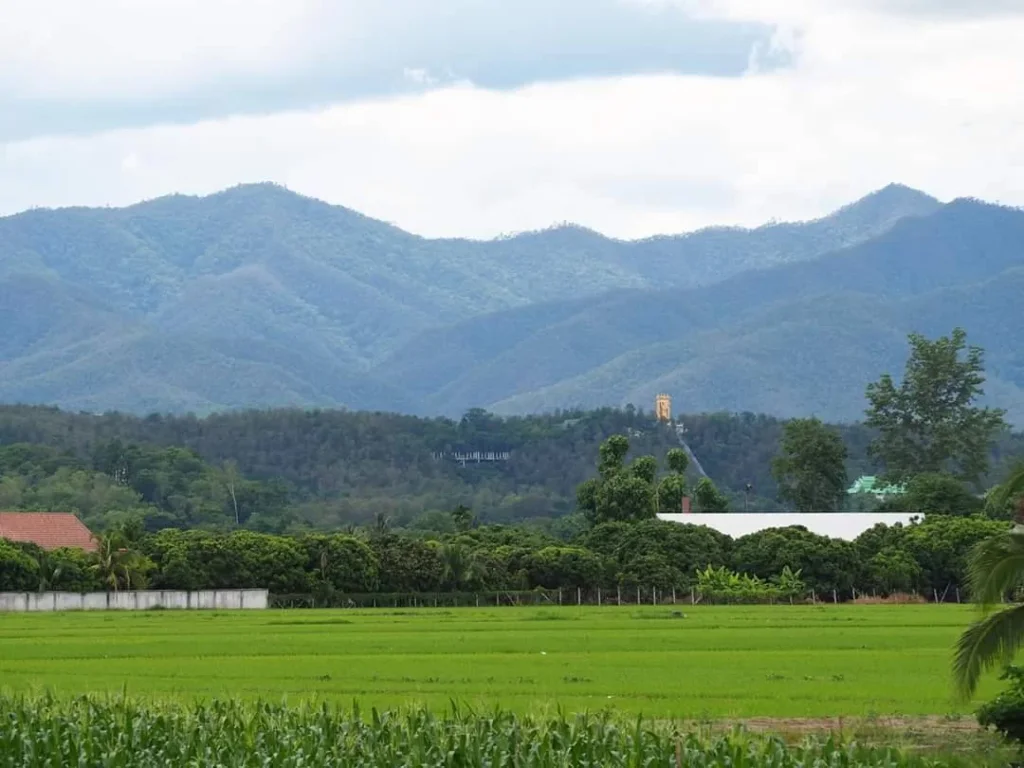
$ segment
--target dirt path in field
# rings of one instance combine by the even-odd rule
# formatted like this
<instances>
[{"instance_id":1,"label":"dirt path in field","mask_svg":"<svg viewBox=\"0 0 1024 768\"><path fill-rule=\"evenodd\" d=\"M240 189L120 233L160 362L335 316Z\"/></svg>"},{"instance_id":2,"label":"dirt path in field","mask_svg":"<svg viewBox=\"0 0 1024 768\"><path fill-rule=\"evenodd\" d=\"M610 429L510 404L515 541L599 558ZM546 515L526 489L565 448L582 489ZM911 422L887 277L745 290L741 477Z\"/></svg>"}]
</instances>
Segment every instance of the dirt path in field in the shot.
<instances>
[{"instance_id":1,"label":"dirt path in field","mask_svg":"<svg viewBox=\"0 0 1024 768\"><path fill-rule=\"evenodd\" d=\"M787 718L759 717L743 719L725 719L710 721L685 721L678 724L685 730L701 730L722 733L738 726L750 732L772 733L791 743L798 742L809 736L825 737L835 734L867 745L884 746L897 746L902 749L926 752L933 750L967 754L984 753L1001 747L1003 743L995 732L980 728L973 716L897 716L806 718Z\"/></svg>"},{"instance_id":2,"label":"dirt path in field","mask_svg":"<svg viewBox=\"0 0 1024 768\"><path fill-rule=\"evenodd\" d=\"M910 717L879 717L866 718L851 717L811 718L752 718L739 720L717 721L712 724L713 728L721 727L728 728L739 725L750 731L766 731L794 735L817 734L833 732L881 732L929 735L960 733L975 733L982 730L973 717L924 716Z\"/></svg>"}]
</instances>

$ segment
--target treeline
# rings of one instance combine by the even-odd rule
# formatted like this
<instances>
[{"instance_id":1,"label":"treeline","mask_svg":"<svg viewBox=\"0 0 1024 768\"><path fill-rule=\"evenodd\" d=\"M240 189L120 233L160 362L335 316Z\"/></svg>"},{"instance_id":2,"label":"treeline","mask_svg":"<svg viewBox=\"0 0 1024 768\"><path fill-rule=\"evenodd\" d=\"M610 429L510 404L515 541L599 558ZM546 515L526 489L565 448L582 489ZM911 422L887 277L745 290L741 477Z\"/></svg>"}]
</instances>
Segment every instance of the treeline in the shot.
<instances>
[{"instance_id":1,"label":"treeline","mask_svg":"<svg viewBox=\"0 0 1024 768\"><path fill-rule=\"evenodd\" d=\"M109 530L128 520L139 519L149 531L170 527L193 528L219 528L245 526L279 531L293 519L289 489L280 481L254 481L243 477L232 461L215 467L187 448L126 445L116 439L96 446L87 459L51 446L21 443L0 447L0 509L11 510L75 512L92 530Z\"/></svg>"},{"instance_id":2,"label":"treeline","mask_svg":"<svg viewBox=\"0 0 1024 768\"><path fill-rule=\"evenodd\" d=\"M236 521L247 528L277 532L307 528L334 529L367 523L383 514L400 526L460 504L473 508L480 517L495 522L561 517L574 511L576 485L589 475L598 444L611 434L629 432L638 451L662 456L677 442L673 433L636 409L615 409L506 419L473 410L459 421L337 411L270 410L213 415L206 418L75 414L39 407L0 407L0 451L15 449L0 465L0 508L76 511L91 525L104 526L98 498L113 492L107 509L142 511L148 528L233 526ZM474 451L508 451L509 461L459 464L453 454ZM113 493L118 487L133 490L135 497Z\"/></svg>"},{"instance_id":3,"label":"treeline","mask_svg":"<svg viewBox=\"0 0 1024 768\"><path fill-rule=\"evenodd\" d=\"M93 529L103 530L132 514L141 514L149 531L167 527L222 529L240 527L269 532L337 529L387 516L397 526L433 528L453 506L466 505L483 521L499 523L562 518L576 509L576 488L593 474L593 458L603 440L614 434L629 435L632 455L652 455L660 461L679 443L673 429L656 423L651 414L630 407L505 419L474 410L460 420L426 419L388 414L333 411L272 410L217 414L206 418L75 414L51 408L0 406L0 509L74 511ZM766 416L716 414L684 417L688 443L733 510L784 510L772 469L786 422ZM875 432L862 425L833 427L847 447L846 474L851 480L873 470L866 450ZM993 443L988 483L1000 480L1014 455L1024 455L1024 435L1003 433ZM510 452L510 460L460 466L450 454L473 450ZM686 471L692 487L698 478L693 465Z\"/></svg>"},{"instance_id":4,"label":"treeline","mask_svg":"<svg viewBox=\"0 0 1024 768\"><path fill-rule=\"evenodd\" d=\"M0 591L67 590L268 588L274 594L310 595L322 604L343 604L343 595L432 593L573 588L587 589L706 590L708 596L744 601L771 594L802 598L813 592L849 599L855 591L885 594L916 591L926 596L966 594L966 557L977 542L1007 528L1009 523L980 517L933 516L906 526L876 526L851 542L816 535L800 527L771 529L734 539L699 524L685 525L650 519L637 522L616 521L597 524L565 542L526 527L473 525L470 517L456 509L452 522L462 529L449 535L398 534L383 525L350 533L281 535L244 531L224 533L167 529L152 535L131 524L102 538L99 552L90 555L76 550L44 551L32 545L0 541Z\"/></svg>"}]
</instances>

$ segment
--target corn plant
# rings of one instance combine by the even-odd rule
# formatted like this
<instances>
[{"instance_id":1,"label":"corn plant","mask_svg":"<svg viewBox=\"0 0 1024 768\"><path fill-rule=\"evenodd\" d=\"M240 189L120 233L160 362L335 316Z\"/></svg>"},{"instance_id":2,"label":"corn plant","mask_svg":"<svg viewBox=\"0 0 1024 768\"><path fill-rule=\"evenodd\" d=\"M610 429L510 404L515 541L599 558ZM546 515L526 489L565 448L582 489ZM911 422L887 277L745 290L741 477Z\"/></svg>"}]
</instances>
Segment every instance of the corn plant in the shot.
<instances>
[{"instance_id":1,"label":"corn plant","mask_svg":"<svg viewBox=\"0 0 1024 768\"><path fill-rule=\"evenodd\" d=\"M707 767L758 768L884 766L888 768L919 767L957 764L904 755L890 749L873 749L833 739L806 741L793 747L776 737L752 735L739 730L724 734L682 733L669 724L627 721L610 714L532 718L501 711L479 713L455 707L442 716L422 709L388 712L342 711L325 703L298 705L213 701L188 705L148 703L121 698L0 697L0 766L32 768L71 766L115 768L249 766L267 768L306 766L492 768L630 767Z\"/></svg>"}]
</instances>

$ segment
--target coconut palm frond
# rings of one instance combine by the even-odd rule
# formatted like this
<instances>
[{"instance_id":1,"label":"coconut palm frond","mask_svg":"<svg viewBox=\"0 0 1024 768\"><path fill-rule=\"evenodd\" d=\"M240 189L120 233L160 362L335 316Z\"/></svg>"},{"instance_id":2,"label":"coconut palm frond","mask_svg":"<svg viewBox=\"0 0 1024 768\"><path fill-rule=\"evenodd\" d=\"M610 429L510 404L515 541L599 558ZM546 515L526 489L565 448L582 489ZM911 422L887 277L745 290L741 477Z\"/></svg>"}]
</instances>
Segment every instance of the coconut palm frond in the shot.
<instances>
[{"instance_id":1,"label":"coconut palm frond","mask_svg":"<svg viewBox=\"0 0 1024 768\"><path fill-rule=\"evenodd\" d=\"M1017 606L990 615L970 626L959 639L956 646L953 664L954 681L957 693L962 700L967 700L972 696L982 673L998 664L1009 664L1014 654L1024 641L1024 606Z\"/></svg>"},{"instance_id":2,"label":"coconut palm frond","mask_svg":"<svg viewBox=\"0 0 1024 768\"><path fill-rule=\"evenodd\" d=\"M993 489L992 502L996 508L1005 507L1012 501L1024 495L1024 463L1016 468L1007 480L999 486Z\"/></svg>"},{"instance_id":3,"label":"coconut palm frond","mask_svg":"<svg viewBox=\"0 0 1024 768\"><path fill-rule=\"evenodd\" d=\"M1002 601L1005 595L1019 585L1024 577L1024 529L1016 528L1012 531L980 542L974 549L968 565L968 580L972 599L986 609Z\"/></svg>"}]
</instances>

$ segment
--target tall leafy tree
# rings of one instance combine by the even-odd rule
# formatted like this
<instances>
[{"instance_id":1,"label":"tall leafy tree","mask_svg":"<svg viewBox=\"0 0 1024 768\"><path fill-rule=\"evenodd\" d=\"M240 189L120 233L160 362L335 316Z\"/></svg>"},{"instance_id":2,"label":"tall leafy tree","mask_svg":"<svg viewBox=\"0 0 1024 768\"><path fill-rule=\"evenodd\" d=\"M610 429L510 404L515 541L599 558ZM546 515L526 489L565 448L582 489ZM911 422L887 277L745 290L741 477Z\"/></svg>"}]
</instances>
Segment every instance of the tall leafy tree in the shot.
<instances>
[{"instance_id":1,"label":"tall leafy tree","mask_svg":"<svg viewBox=\"0 0 1024 768\"><path fill-rule=\"evenodd\" d=\"M625 458L629 450L629 439L623 435L612 435L600 445L598 469L602 479L606 479L618 473L623 469Z\"/></svg>"},{"instance_id":2,"label":"tall leafy tree","mask_svg":"<svg viewBox=\"0 0 1024 768\"><path fill-rule=\"evenodd\" d=\"M956 327L951 335L931 341L916 332L909 335L910 353L902 381L897 388L889 373L867 386L868 404L866 424L878 430L878 436L869 449L872 456L883 463L889 480L905 480L917 474L949 472L968 482L976 482L987 471L989 447L996 434L1006 427L1002 410L976 406L976 401L984 392L983 350L978 346L967 346L965 330Z\"/></svg>"},{"instance_id":3,"label":"tall leafy tree","mask_svg":"<svg viewBox=\"0 0 1024 768\"><path fill-rule=\"evenodd\" d=\"M836 511L840 509L846 496L847 478L845 464L847 449L840 435L827 427L817 418L791 420L785 425L781 443L781 454L773 461L772 470L779 487L778 495L780 500L791 502L799 512Z\"/></svg>"},{"instance_id":4,"label":"tall leafy tree","mask_svg":"<svg viewBox=\"0 0 1024 768\"><path fill-rule=\"evenodd\" d=\"M983 500L977 497L965 483L948 474L923 473L915 476L906 484L906 491L903 495L894 496L881 504L877 511L898 511L928 515L970 516L980 512L984 505Z\"/></svg>"},{"instance_id":5,"label":"tall leafy tree","mask_svg":"<svg viewBox=\"0 0 1024 768\"><path fill-rule=\"evenodd\" d=\"M687 484L685 474L689 461L687 454L681 449L675 448L667 452L666 461L671 472L664 477L658 485L657 500L659 512L675 513L681 511L682 500L686 493Z\"/></svg>"},{"instance_id":6,"label":"tall leafy tree","mask_svg":"<svg viewBox=\"0 0 1024 768\"><path fill-rule=\"evenodd\" d=\"M621 435L612 435L599 448L598 477L589 479L577 487L577 506L593 524L614 520L639 520L656 516L656 487L657 461L651 456L641 456L628 465L624 464L629 448L628 438Z\"/></svg>"},{"instance_id":7,"label":"tall leafy tree","mask_svg":"<svg viewBox=\"0 0 1024 768\"><path fill-rule=\"evenodd\" d=\"M460 503L451 511L450 516L453 524L456 531L463 532L470 530L473 526L475 522L475 517L471 509Z\"/></svg>"}]
</instances>

